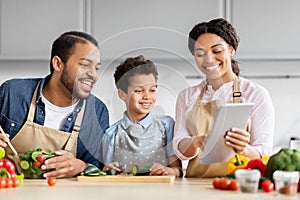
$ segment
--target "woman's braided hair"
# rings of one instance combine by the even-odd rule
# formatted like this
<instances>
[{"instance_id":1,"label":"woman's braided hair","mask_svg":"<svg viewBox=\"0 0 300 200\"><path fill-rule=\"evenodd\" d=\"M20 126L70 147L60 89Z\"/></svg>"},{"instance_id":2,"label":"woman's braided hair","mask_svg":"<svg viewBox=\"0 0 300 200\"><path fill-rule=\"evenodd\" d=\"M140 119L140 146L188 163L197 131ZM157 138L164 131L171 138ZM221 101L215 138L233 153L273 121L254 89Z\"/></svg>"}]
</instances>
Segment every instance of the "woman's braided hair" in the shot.
<instances>
[{"instance_id":1,"label":"woman's braided hair","mask_svg":"<svg viewBox=\"0 0 300 200\"><path fill-rule=\"evenodd\" d=\"M239 42L239 38L237 35L236 31L233 27L229 22L222 18L217 18L219 19L214 19L208 22L203 22L196 25L192 29L189 34L188 45L190 51L194 56L194 46L196 41L202 34L209 33L215 34L221 37L222 38L231 46L236 50L237 50ZM232 68L233 72L237 75L239 75L240 71L237 60L232 59Z\"/></svg>"}]
</instances>

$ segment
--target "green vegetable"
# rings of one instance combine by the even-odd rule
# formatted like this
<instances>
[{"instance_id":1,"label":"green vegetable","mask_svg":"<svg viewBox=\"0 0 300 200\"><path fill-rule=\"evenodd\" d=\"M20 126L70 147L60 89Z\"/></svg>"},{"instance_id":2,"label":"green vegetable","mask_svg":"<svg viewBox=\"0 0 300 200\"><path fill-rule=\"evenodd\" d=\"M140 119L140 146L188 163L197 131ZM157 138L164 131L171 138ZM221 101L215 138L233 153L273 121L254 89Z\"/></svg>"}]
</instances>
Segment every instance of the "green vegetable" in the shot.
<instances>
[{"instance_id":1,"label":"green vegetable","mask_svg":"<svg viewBox=\"0 0 300 200\"><path fill-rule=\"evenodd\" d=\"M28 170L30 166L30 163L26 160L21 160L20 163L21 168L24 170Z\"/></svg>"},{"instance_id":2,"label":"green vegetable","mask_svg":"<svg viewBox=\"0 0 300 200\"><path fill-rule=\"evenodd\" d=\"M99 173L102 171L94 165L89 165L88 168L87 166L83 172L84 175L95 174Z\"/></svg>"},{"instance_id":3,"label":"green vegetable","mask_svg":"<svg viewBox=\"0 0 300 200\"><path fill-rule=\"evenodd\" d=\"M36 159L38 155L42 154L42 151L36 151L32 152L31 156L34 161L37 161L37 159Z\"/></svg>"},{"instance_id":4,"label":"green vegetable","mask_svg":"<svg viewBox=\"0 0 300 200\"><path fill-rule=\"evenodd\" d=\"M145 176L150 174L150 168L148 167L140 167L136 165L135 164L132 168L132 174L135 176Z\"/></svg>"},{"instance_id":5,"label":"green vegetable","mask_svg":"<svg viewBox=\"0 0 300 200\"><path fill-rule=\"evenodd\" d=\"M3 159L5 156L5 150L4 149L0 149L0 159Z\"/></svg>"},{"instance_id":6,"label":"green vegetable","mask_svg":"<svg viewBox=\"0 0 300 200\"><path fill-rule=\"evenodd\" d=\"M114 169L108 169L110 170L106 170L105 173L108 175L117 175L117 171Z\"/></svg>"},{"instance_id":7,"label":"green vegetable","mask_svg":"<svg viewBox=\"0 0 300 200\"><path fill-rule=\"evenodd\" d=\"M85 176L105 176L108 174L106 172L100 171L98 172L90 173Z\"/></svg>"},{"instance_id":8,"label":"green vegetable","mask_svg":"<svg viewBox=\"0 0 300 200\"><path fill-rule=\"evenodd\" d=\"M279 152L271 156L267 164L266 169L266 177L271 180L273 180L273 174L276 170L289 171L300 171L300 150L295 149L283 148L279 151Z\"/></svg>"},{"instance_id":9,"label":"green vegetable","mask_svg":"<svg viewBox=\"0 0 300 200\"><path fill-rule=\"evenodd\" d=\"M56 156L54 152L46 152L41 149L42 148L38 148L35 150L31 149L28 151L22 154L19 154L20 161L21 159L20 165L24 174L26 178L41 178L43 177L43 173L47 171L51 171L55 169L49 169L45 171L40 168L40 165L33 165L33 163L40 161L41 161L41 159L37 160L37 159L41 153L42 154L45 155L46 159Z\"/></svg>"}]
</instances>

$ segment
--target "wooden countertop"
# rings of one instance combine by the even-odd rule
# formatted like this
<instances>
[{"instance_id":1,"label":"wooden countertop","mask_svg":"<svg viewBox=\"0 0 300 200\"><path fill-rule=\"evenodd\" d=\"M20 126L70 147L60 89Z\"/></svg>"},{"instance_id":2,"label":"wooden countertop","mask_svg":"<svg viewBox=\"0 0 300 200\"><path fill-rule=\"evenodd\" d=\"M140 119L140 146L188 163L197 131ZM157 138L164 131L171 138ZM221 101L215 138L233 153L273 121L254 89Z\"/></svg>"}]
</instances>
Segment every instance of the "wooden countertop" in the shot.
<instances>
[{"instance_id":1,"label":"wooden countertop","mask_svg":"<svg viewBox=\"0 0 300 200\"><path fill-rule=\"evenodd\" d=\"M290 196L278 194L276 192L270 193L266 193L260 190L256 193L241 193L238 191L225 191L213 189L212 183L212 179L177 179L172 183L157 183L113 182L79 182L74 178L70 179L58 179L56 185L52 187L48 186L47 181L44 179L39 180L35 179L27 179L17 188L0 189L0 200L83 200L106 200L110 199L123 200L170 200L168 199L175 200L179 199L190 200L210 200L215 199L242 200L259 199L263 200L276 199L300 199L300 192L295 196Z\"/></svg>"}]
</instances>

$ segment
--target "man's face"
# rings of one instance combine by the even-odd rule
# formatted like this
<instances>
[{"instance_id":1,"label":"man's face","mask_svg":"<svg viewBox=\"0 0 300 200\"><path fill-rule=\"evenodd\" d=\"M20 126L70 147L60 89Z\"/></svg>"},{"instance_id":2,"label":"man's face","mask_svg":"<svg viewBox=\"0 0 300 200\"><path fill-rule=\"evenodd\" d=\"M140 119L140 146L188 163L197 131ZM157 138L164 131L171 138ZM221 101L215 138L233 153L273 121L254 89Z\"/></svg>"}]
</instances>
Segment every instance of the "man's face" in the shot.
<instances>
[{"instance_id":1,"label":"man's face","mask_svg":"<svg viewBox=\"0 0 300 200\"><path fill-rule=\"evenodd\" d=\"M99 49L90 43L85 44L77 43L74 50L73 54L69 58L67 62L64 67L63 71L60 78L60 81L67 91L71 94L73 98L78 99L86 99L90 93L99 76L97 72L100 67L100 54Z\"/></svg>"}]
</instances>

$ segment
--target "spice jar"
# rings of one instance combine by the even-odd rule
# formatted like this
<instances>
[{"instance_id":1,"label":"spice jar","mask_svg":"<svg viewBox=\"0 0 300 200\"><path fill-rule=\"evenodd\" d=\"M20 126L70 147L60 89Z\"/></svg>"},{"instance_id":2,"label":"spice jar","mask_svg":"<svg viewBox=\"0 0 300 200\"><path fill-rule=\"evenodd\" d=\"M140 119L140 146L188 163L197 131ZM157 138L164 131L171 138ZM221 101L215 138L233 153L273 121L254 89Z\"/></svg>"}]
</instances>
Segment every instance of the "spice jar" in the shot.
<instances>
[{"instance_id":1,"label":"spice jar","mask_svg":"<svg viewBox=\"0 0 300 200\"><path fill-rule=\"evenodd\" d=\"M247 169L238 169L237 171L236 169L235 175L238 181L239 187L241 192L248 193L253 193L257 192L259 184L260 175L260 171L256 169L251 169L253 170Z\"/></svg>"},{"instance_id":2,"label":"spice jar","mask_svg":"<svg viewBox=\"0 0 300 200\"><path fill-rule=\"evenodd\" d=\"M276 191L282 194L289 195L293 195L297 194L298 183L299 179L299 172L297 171L278 171L278 170L273 173L273 178L275 181L275 187Z\"/></svg>"}]
</instances>

